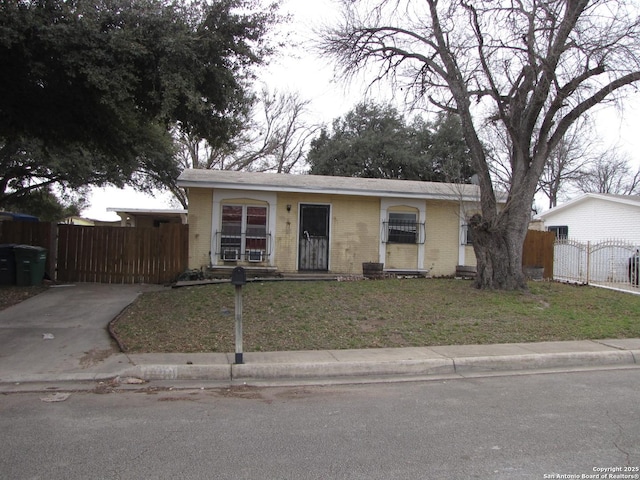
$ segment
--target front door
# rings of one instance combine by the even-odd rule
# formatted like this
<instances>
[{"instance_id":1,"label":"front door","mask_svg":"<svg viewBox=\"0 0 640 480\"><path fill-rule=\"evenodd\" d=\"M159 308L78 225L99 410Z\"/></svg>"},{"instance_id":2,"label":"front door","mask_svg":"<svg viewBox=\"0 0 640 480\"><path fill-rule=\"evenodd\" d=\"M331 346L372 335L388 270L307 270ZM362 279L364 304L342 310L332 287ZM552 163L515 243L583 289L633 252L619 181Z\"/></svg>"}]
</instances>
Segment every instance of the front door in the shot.
<instances>
[{"instance_id":1,"label":"front door","mask_svg":"<svg viewBox=\"0 0 640 480\"><path fill-rule=\"evenodd\" d=\"M328 271L329 244L329 221L330 205L320 205L302 204L300 212L299 249L299 270L314 271Z\"/></svg>"}]
</instances>

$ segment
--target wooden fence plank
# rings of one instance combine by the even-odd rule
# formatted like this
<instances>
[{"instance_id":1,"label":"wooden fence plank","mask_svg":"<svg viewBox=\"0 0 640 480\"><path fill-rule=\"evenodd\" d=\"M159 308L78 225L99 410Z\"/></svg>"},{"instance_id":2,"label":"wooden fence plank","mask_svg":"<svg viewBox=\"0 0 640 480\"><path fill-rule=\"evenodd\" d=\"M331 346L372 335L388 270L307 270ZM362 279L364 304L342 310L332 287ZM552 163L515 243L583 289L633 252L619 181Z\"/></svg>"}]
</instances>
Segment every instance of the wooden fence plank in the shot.
<instances>
[{"instance_id":1,"label":"wooden fence plank","mask_svg":"<svg viewBox=\"0 0 640 480\"><path fill-rule=\"evenodd\" d=\"M529 230L526 237L523 248L523 266L540 267L544 267L543 277L547 279L553 278L553 262L555 234L552 232Z\"/></svg>"}]
</instances>

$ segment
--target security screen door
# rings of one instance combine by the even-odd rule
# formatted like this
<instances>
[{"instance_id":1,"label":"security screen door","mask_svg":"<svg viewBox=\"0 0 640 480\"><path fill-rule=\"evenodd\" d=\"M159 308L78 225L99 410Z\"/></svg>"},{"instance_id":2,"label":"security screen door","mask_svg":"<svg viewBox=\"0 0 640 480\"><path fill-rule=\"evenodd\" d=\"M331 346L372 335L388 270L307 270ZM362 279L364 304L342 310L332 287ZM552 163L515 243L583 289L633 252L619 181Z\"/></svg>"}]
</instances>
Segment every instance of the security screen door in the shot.
<instances>
[{"instance_id":1,"label":"security screen door","mask_svg":"<svg viewBox=\"0 0 640 480\"><path fill-rule=\"evenodd\" d=\"M328 271L329 244L329 221L330 205L322 205L302 204L300 211L299 250L299 270L310 271Z\"/></svg>"}]
</instances>

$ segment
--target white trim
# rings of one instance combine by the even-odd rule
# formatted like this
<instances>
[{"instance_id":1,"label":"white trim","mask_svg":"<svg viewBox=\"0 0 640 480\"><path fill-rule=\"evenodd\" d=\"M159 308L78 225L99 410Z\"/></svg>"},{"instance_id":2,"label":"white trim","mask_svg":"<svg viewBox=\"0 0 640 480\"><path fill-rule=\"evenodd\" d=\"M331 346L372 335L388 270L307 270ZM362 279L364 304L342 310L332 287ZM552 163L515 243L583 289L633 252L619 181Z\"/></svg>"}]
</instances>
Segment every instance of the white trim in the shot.
<instances>
[{"instance_id":1,"label":"white trim","mask_svg":"<svg viewBox=\"0 0 640 480\"><path fill-rule=\"evenodd\" d=\"M545 211L539 214L535 215L534 219L544 219L550 215L563 210L573 205L584 202L589 199L598 199L610 202L623 204L640 207L640 197L631 195L631 196L591 193L585 193L585 194L570 200L562 204Z\"/></svg>"},{"instance_id":2,"label":"white trim","mask_svg":"<svg viewBox=\"0 0 640 480\"><path fill-rule=\"evenodd\" d=\"M272 254L268 256L268 266L275 266L275 244L276 222L277 194L269 192L258 192L251 190L231 190L217 189L213 191L212 221L210 247L210 262L213 267L219 265L219 257L215 255L216 247L216 231L221 225L222 203L228 200L243 198L265 202L267 203L267 216L268 232L271 236L271 242L267 242Z\"/></svg>"},{"instance_id":3,"label":"white trim","mask_svg":"<svg viewBox=\"0 0 640 480\"><path fill-rule=\"evenodd\" d=\"M383 242L384 236L383 228L388 216L388 210L393 207L405 206L418 209L418 223L425 225L424 234L425 236L423 244L416 244L417 250L417 270L423 270L424 268L426 237L427 233L426 218L426 202L423 200L416 200L405 198L396 197L392 198L381 198L380 203L380 229L381 227L379 246L379 262L384 264L386 259L386 248L387 244Z\"/></svg>"}]
</instances>

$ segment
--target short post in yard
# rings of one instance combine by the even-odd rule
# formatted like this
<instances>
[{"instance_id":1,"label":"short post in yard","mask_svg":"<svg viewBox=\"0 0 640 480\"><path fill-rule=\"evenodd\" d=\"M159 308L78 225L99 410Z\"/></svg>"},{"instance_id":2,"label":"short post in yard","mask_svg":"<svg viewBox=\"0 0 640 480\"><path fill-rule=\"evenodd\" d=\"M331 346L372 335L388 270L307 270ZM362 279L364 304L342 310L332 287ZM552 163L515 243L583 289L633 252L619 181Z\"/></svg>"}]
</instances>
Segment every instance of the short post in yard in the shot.
<instances>
[{"instance_id":1,"label":"short post in yard","mask_svg":"<svg viewBox=\"0 0 640 480\"><path fill-rule=\"evenodd\" d=\"M242 320L242 286L246 284L246 273L243 267L235 267L232 272L231 278L231 282L235 287L235 364L243 364Z\"/></svg>"}]
</instances>

